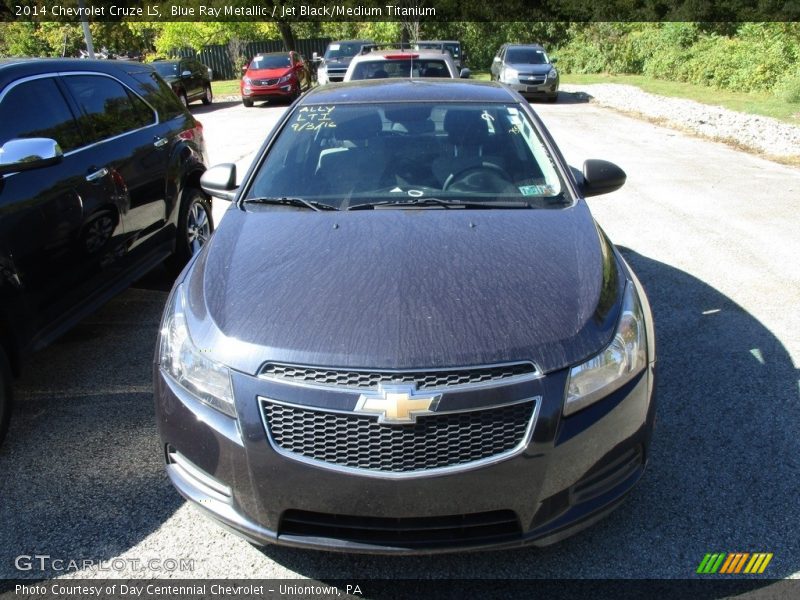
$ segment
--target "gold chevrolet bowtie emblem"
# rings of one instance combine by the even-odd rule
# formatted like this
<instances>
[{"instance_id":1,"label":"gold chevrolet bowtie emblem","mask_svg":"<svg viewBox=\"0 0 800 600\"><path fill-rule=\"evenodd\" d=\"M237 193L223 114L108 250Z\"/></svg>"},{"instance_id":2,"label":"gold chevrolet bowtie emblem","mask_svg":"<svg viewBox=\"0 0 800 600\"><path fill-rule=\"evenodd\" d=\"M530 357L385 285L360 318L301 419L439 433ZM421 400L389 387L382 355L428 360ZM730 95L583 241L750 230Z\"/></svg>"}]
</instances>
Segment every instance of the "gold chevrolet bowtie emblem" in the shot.
<instances>
[{"instance_id":1,"label":"gold chevrolet bowtie emblem","mask_svg":"<svg viewBox=\"0 0 800 600\"><path fill-rule=\"evenodd\" d=\"M355 409L356 412L375 414L379 415L378 422L388 424L414 424L418 416L432 413L436 408L441 398L441 394L428 395L424 394L416 394L416 389L414 385L400 384L380 384L377 393L365 393L360 396Z\"/></svg>"}]
</instances>

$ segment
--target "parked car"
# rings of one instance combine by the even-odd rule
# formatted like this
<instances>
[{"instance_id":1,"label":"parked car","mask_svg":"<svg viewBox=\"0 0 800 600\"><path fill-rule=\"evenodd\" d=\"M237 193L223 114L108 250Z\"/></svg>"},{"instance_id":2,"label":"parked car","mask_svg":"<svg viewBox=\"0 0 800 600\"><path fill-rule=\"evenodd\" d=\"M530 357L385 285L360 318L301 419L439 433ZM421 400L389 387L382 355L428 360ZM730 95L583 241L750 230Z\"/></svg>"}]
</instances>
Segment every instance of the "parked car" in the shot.
<instances>
[{"instance_id":1,"label":"parked car","mask_svg":"<svg viewBox=\"0 0 800 600\"><path fill-rule=\"evenodd\" d=\"M416 50L392 44L388 49L384 46L375 45L364 47L361 54L353 57L343 81L352 81L366 79L401 78L470 78L470 70L457 68L450 53L442 49L432 50Z\"/></svg>"},{"instance_id":2,"label":"parked car","mask_svg":"<svg viewBox=\"0 0 800 600\"><path fill-rule=\"evenodd\" d=\"M178 60L156 60L151 64L163 79L169 84L184 106L188 106L192 102L199 100L206 105L211 104L213 100L213 94L211 84L211 69L197 61L192 59L185 58Z\"/></svg>"},{"instance_id":3,"label":"parked car","mask_svg":"<svg viewBox=\"0 0 800 600\"><path fill-rule=\"evenodd\" d=\"M542 46L535 44L503 44L494 58L491 67L491 79L507 85L525 97L530 99L543 97L549 102L556 102L558 97L559 79L558 71L554 65L555 61L550 59Z\"/></svg>"},{"instance_id":4,"label":"parked car","mask_svg":"<svg viewBox=\"0 0 800 600\"><path fill-rule=\"evenodd\" d=\"M617 190L626 179L622 169L606 161L586 160L579 180L568 167L540 119L521 96L499 84L446 79L401 79L347 83L314 88L282 116L238 190L234 164L210 168L200 182L207 192L236 199L213 238L172 289L163 318L154 373L156 411L167 472L177 490L209 514L253 542L361 552L414 553L553 543L596 521L617 505L643 474L649 456L654 414L655 345L650 307L638 279L592 217L584 197Z\"/></svg>"},{"instance_id":5,"label":"parked car","mask_svg":"<svg viewBox=\"0 0 800 600\"><path fill-rule=\"evenodd\" d=\"M328 83L339 82L343 81L349 65L353 57L361 53L364 46L374 45L374 41L370 40L342 40L329 43L322 58L318 57L315 52L312 58L314 62L318 64L317 71L317 80L320 85L324 85Z\"/></svg>"},{"instance_id":6,"label":"parked car","mask_svg":"<svg viewBox=\"0 0 800 600\"><path fill-rule=\"evenodd\" d=\"M459 71L466 66L466 53L462 52L461 42L455 40L422 40L413 45L417 49L440 49L448 51L451 55Z\"/></svg>"},{"instance_id":7,"label":"parked car","mask_svg":"<svg viewBox=\"0 0 800 600\"><path fill-rule=\"evenodd\" d=\"M240 84L240 88L243 106L252 107L256 100L270 100L279 99L291 101L298 97L302 92L310 88L312 77L306 62L298 52L259 53L249 63Z\"/></svg>"},{"instance_id":8,"label":"parked car","mask_svg":"<svg viewBox=\"0 0 800 600\"><path fill-rule=\"evenodd\" d=\"M18 373L26 355L44 346L163 260L169 259L176 273L212 232L210 199L199 188L199 179L207 166L202 126L187 111L151 66L131 62L70 59L0 59L0 439L5 431L11 408L11 373Z\"/></svg>"}]
</instances>

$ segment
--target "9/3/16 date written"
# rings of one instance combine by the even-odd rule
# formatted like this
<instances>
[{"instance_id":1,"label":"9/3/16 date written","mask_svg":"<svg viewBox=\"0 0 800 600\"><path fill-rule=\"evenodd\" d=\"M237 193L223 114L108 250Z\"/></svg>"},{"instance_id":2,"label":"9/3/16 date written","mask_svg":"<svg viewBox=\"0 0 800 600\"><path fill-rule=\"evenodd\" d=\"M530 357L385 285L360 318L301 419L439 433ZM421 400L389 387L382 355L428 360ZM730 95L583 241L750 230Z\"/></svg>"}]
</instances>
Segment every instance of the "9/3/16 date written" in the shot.
<instances>
[{"instance_id":1,"label":"9/3/16 date written","mask_svg":"<svg viewBox=\"0 0 800 600\"><path fill-rule=\"evenodd\" d=\"M93 17L160 17L161 11L159 5L135 6L97 6L77 7L55 4L51 6L30 6L14 5L12 9L15 16L20 17L59 17L70 18Z\"/></svg>"}]
</instances>

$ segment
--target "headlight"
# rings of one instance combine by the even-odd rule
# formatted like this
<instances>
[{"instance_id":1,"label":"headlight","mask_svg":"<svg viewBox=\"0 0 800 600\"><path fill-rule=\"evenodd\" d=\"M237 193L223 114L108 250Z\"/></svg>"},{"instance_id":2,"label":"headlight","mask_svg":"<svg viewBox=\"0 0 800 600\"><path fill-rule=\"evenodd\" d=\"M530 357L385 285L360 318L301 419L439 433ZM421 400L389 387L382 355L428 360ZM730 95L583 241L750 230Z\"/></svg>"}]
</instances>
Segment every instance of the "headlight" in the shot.
<instances>
[{"instance_id":1,"label":"headlight","mask_svg":"<svg viewBox=\"0 0 800 600\"><path fill-rule=\"evenodd\" d=\"M519 74L518 70L508 67L506 67L502 70L501 77L502 80L509 80L517 78Z\"/></svg>"},{"instance_id":2,"label":"headlight","mask_svg":"<svg viewBox=\"0 0 800 600\"><path fill-rule=\"evenodd\" d=\"M569 376L563 414L569 415L589 405L613 392L641 372L646 366L647 358L646 353L645 324L641 306L633 284L629 282L625 288L622 310L613 340L605 349L589 360L571 369Z\"/></svg>"},{"instance_id":3,"label":"headlight","mask_svg":"<svg viewBox=\"0 0 800 600\"><path fill-rule=\"evenodd\" d=\"M159 363L162 369L195 398L212 407L232 417L236 417L229 369L205 356L203 351L195 346L191 338L186 321L182 288L178 287L172 297L162 323L159 351Z\"/></svg>"},{"instance_id":4,"label":"headlight","mask_svg":"<svg viewBox=\"0 0 800 600\"><path fill-rule=\"evenodd\" d=\"M247 76L245 76L244 75L243 80L246 84L251 84L252 82L251 78Z\"/></svg>"},{"instance_id":5,"label":"headlight","mask_svg":"<svg viewBox=\"0 0 800 600\"><path fill-rule=\"evenodd\" d=\"M549 79L554 79L557 77L558 73L556 69L554 68L548 72L547 77Z\"/></svg>"},{"instance_id":6,"label":"headlight","mask_svg":"<svg viewBox=\"0 0 800 600\"><path fill-rule=\"evenodd\" d=\"M285 83L291 80L291 73L285 75L278 80L278 84Z\"/></svg>"}]
</instances>

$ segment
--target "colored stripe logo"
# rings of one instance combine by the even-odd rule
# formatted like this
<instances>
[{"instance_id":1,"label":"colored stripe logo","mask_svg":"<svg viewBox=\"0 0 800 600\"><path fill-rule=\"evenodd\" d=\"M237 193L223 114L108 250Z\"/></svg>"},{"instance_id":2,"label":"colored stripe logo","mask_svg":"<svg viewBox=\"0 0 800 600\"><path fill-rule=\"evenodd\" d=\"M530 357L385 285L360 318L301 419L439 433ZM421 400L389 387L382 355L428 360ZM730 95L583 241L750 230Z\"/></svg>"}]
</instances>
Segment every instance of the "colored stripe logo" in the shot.
<instances>
[{"instance_id":1,"label":"colored stripe logo","mask_svg":"<svg viewBox=\"0 0 800 600\"><path fill-rule=\"evenodd\" d=\"M758 574L763 573L773 557L773 553L706 553L696 571L699 574Z\"/></svg>"}]
</instances>

